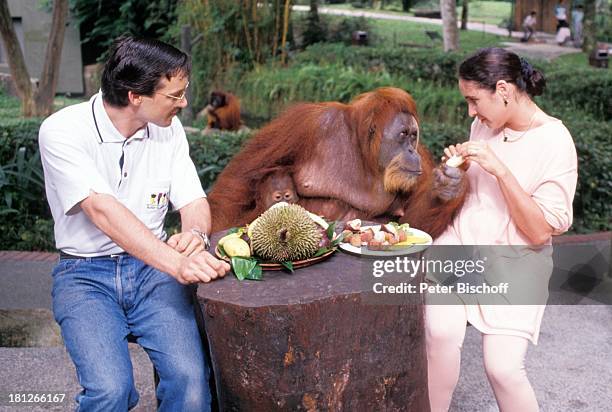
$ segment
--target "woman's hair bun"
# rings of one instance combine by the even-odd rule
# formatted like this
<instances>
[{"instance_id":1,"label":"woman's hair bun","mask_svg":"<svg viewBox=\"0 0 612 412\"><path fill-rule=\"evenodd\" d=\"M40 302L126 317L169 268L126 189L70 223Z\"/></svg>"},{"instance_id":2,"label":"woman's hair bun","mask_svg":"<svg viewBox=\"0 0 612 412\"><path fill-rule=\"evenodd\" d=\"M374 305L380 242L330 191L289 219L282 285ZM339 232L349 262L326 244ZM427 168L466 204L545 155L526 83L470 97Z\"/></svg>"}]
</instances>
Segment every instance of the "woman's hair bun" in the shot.
<instances>
[{"instance_id":1,"label":"woman's hair bun","mask_svg":"<svg viewBox=\"0 0 612 412\"><path fill-rule=\"evenodd\" d=\"M525 83L526 87L526 91L529 95L534 96L538 96L543 94L545 88L546 82L543 73L537 69L533 68L533 67L529 62L522 58L520 58L521 70L521 75Z\"/></svg>"}]
</instances>

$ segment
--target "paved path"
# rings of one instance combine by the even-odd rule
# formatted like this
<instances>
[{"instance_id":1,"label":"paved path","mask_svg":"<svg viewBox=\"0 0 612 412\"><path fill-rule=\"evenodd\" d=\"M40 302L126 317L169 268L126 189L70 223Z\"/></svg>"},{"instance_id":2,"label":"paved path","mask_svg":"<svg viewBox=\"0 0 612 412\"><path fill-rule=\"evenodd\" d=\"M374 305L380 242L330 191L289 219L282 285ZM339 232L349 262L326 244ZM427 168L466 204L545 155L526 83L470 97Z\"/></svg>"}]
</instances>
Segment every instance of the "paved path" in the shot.
<instances>
[{"instance_id":1,"label":"paved path","mask_svg":"<svg viewBox=\"0 0 612 412\"><path fill-rule=\"evenodd\" d=\"M581 50L570 46L560 46L556 44L554 36L547 33L538 32L534 35L540 42L521 43L513 42L509 42L503 43L506 47L528 58L533 58L551 60L561 55L581 52ZM364 17L368 18L411 22L441 26L442 20L436 19L372 11L366 11L346 10L323 7L318 8L319 13L332 15L358 17ZM508 37L508 30L491 24L480 22L468 22L467 26L468 30L483 32L500 36ZM294 5L293 10L304 12L309 10L309 6ZM511 38L523 38L523 32L521 31L512 31Z\"/></svg>"},{"instance_id":2,"label":"paved path","mask_svg":"<svg viewBox=\"0 0 612 412\"><path fill-rule=\"evenodd\" d=\"M554 256L556 271L568 278L567 284L585 278L595 280L593 292L599 290L600 294L574 294L564 287L551 294L551 304L547 307L542 325L539 346L530 346L526 361L526 369L535 390L542 411L559 411L596 412L609 410L612 403L612 301L612 275L610 267L612 233L603 233L586 236L564 236L556 239ZM67 393L67 401L52 410L63 411L74 410L73 396L80 390L74 368L63 346L55 346L20 348L0 348L0 395L13 391L51 391ZM27 254L16 252L0 253L0 314L27 310L48 311L48 319L52 319L50 294L51 284L50 272L57 254ZM454 396L451 411L497 411L496 403L485 376L482 362L480 333L470 326L465 339L460 380ZM146 354L136 345L130 345L137 387L142 397L136 411L154 410L155 400L152 378L152 366ZM43 410L30 407L24 408L9 407L0 403L0 412ZM600 304L606 295L608 304ZM0 336L3 331L0 323Z\"/></svg>"}]
</instances>

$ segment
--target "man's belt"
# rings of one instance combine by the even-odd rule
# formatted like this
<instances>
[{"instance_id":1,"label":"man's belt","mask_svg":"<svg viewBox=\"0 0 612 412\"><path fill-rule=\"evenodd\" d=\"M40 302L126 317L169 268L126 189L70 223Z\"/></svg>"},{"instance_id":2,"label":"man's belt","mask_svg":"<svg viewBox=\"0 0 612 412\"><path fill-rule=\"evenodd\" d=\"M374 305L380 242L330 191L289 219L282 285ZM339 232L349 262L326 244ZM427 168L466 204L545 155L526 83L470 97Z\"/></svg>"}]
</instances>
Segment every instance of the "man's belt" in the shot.
<instances>
[{"instance_id":1,"label":"man's belt","mask_svg":"<svg viewBox=\"0 0 612 412\"><path fill-rule=\"evenodd\" d=\"M62 251L60 251L59 254L60 260L65 259L90 259L94 260L103 259L107 259L116 258L122 256L127 256L128 254L127 252L123 252L115 254L113 254L98 256L89 257L73 255Z\"/></svg>"}]
</instances>

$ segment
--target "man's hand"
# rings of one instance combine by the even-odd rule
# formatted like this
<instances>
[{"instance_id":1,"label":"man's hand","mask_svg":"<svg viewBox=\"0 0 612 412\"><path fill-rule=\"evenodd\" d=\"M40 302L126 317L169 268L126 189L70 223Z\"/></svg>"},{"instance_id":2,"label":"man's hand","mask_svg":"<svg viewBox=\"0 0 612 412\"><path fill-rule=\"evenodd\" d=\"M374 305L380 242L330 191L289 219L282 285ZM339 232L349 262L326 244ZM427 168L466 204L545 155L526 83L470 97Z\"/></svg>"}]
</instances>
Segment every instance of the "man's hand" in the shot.
<instances>
[{"instance_id":1,"label":"man's hand","mask_svg":"<svg viewBox=\"0 0 612 412\"><path fill-rule=\"evenodd\" d=\"M178 252L187 257L205 250L205 245L200 237L191 232L182 232L171 236L167 241L168 245Z\"/></svg>"},{"instance_id":2,"label":"man's hand","mask_svg":"<svg viewBox=\"0 0 612 412\"><path fill-rule=\"evenodd\" d=\"M225 276L230 269L230 265L226 262L216 258L206 251L204 251L183 258L177 272L173 275L180 284L189 284L202 282L207 283L218 278Z\"/></svg>"}]
</instances>

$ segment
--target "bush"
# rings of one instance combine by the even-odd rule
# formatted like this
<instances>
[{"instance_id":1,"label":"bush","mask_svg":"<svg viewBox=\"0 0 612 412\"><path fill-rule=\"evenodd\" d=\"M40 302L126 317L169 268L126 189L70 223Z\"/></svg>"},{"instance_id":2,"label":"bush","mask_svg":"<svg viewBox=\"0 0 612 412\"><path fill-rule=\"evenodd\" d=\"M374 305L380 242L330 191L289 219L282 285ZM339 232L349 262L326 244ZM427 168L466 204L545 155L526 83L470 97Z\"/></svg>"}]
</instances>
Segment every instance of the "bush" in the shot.
<instances>
[{"instance_id":1,"label":"bush","mask_svg":"<svg viewBox=\"0 0 612 412\"><path fill-rule=\"evenodd\" d=\"M456 87L458 64L467 56L465 52L446 53L437 49L411 49L387 47L367 47L357 46L349 47L339 43L334 44L316 44L309 47L302 53L296 56L295 64L335 65L358 68L366 70L386 70L389 74L401 76L417 82L424 81L430 82L436 85L444 85Z\"/></svg>"},{"instance_id":2,"label":"bush","mask_svg":"<svg viewBox=\"0 0 612 412\"><path fill-rule=\"evenodd\" d=\"M574 221L572 230L578 233L585 233L595 231L608 231L612 230L612 171L611 158L612 160L612 122L598 122L583 116L579 113L568 113L564 116L560 116L573 137L576 145L578 156L578 182L576 194L574 201Z\"/></svg>"},{"instance_id":3,"label":"bush","mask_svg":"<svg viewBox=\"0 0 612 412\"><path fill-rule=\"evenodd\" d=\"M574 67L563 67L555 70L554 65L544 67L547 82L546 91L542 98L554 105L564 105L579 109L592 115L595 119L608 121L612 120L612 71L586 67L578 69Z\"/></svg>"},{"instance_id":4,"label":"bush","mask_svg":"<svg viewBox=\"0 0 612 412\"><path fill-rule=\"evenodd\" d=\"M203 187L205 191L209 191L218 175L231 159L239 150L242 145L251 135L251 131L231 132L224 132L220 131L207 136L203 136L198 133L188 135L188 139L190 147L190 155L195 165Z\"/></svg>"},{"instance_id":5,"label":"bush","mask_svg":"<svg viewBox=\"0 0 612 412\"><path fill-rule=\"evenodd\" d=\"M36 118L22 119L19 99L6 95L2 89L0 96L0 249L17 250L52 250L54 246L53 237L53 222L45 199L43 173L38 150L37 139L41 119Z\"/></svg>"},{"instance_id":6,"label":"bush","mask_svg":"<svg viewBox=\"0 0 612 412\"><path fill-rule=\"evenodd\" d=\"M403 76L391 76L384 68L374 69L369 72L360 68L337 65L306 63L300 65L296 63L289 68L262 67L245 75L236 88L241 97L243 107L250 108L249 115L271 119L275 117L290 104L299 101L338 101L346 103L359 94L379 87L392 86L405 89L416 99L421 118L428 121L464 125L470 125L463 99L456 86L440 87L430 82L425 82Z\"/></svg>"}]
</instances>

